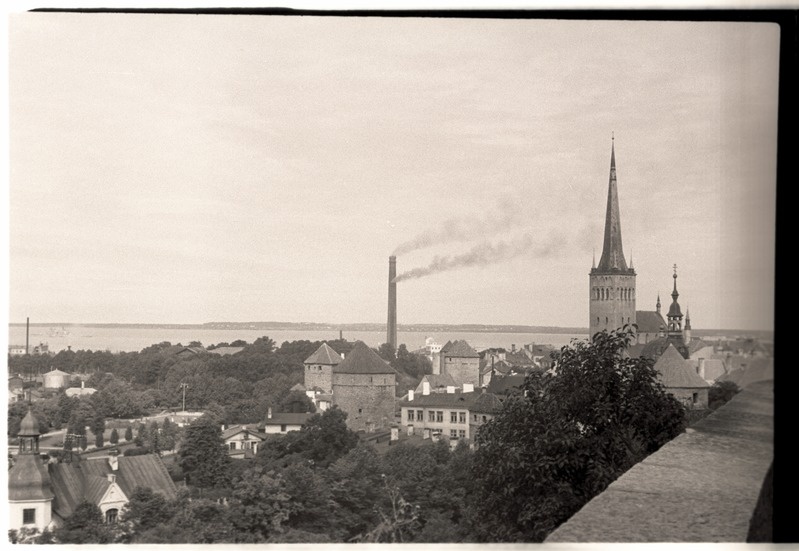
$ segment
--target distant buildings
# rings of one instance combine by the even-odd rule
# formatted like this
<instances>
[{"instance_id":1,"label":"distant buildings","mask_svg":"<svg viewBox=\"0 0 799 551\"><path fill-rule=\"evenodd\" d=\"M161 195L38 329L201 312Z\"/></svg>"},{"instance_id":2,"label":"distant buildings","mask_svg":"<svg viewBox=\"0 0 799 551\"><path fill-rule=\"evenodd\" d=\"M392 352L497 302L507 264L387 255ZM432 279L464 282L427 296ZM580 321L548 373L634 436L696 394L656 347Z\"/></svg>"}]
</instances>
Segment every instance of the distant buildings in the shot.
<instances>
[{"instance_id":1,"label":"distant buildings","mask_svg":"<svg viewBox=\"0 0 799 551\"><path fill-rule=\"evenodd\" d=\"M43 375L43 387L52 389L63 388L67 386L71 378L71 374L57 369L53 369Z\"/></svg>"},{"instance_id":2,"label":"distant buildings","mask_svg":"<svg viewBox=\"0 0 799 551\"><path fill-rule=\"evenodd\" d=\"M440 368L439 373L443 375L450 375L458 387L466 384L470 384L477 387L481 384L480 377L480 355L464 340L457 340L453 342L448 341L440 350Z\"/></svg>"}]
</instances>

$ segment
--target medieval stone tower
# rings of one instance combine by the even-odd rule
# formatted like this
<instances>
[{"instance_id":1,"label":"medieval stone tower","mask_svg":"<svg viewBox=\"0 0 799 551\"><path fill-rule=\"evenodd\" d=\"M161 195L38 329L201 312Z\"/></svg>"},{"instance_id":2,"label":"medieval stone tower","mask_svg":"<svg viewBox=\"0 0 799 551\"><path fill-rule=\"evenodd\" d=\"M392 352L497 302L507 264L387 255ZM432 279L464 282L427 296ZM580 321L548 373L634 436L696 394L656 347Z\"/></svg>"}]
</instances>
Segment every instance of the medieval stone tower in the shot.
<instances>
[{"instance_id":1,"label":"medieval stone tower","mask_svg":"<svg viewBox=\"0 0 799 551\"><path fill-rule=\"evenodd\" d=\"M590 274L589 337L603 330L613 330L636 322L635 295L636 275L632 266L628 267L623 253L615 161L615 145L612 138L611 160L603 248L599 266L593 265Z\"/></svg>"}]
</instances>

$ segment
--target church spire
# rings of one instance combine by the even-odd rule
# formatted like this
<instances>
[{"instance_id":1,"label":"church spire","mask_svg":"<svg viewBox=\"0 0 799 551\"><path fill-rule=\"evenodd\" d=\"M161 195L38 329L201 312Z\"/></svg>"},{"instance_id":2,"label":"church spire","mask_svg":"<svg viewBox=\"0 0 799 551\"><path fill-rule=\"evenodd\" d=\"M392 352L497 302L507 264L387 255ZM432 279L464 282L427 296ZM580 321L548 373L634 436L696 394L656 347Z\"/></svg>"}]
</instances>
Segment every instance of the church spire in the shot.
<instances>
[{"instance_id":1,"label":"church spire","mask_svg":"<svg viewBox=\"0 0 799 551\"><path fill-rule=\"evenodd\" d=\"M661 308L661 301L659 293L658 294L657 296L656 311L659 315L660 314Z\"/></svg>"},{"instance_id":2,"label":"church spire","mask_svg":"<svg viewBox=\"0 0 799 551\"><path fill-rule=\"evenodd\" d=\"M629 271L623 253L620 222L619 205L616 176L615 153L615 141L612 136L612 145L608 194L603 249L598 268L601 271Z\"/></svg>"}]
</instances>

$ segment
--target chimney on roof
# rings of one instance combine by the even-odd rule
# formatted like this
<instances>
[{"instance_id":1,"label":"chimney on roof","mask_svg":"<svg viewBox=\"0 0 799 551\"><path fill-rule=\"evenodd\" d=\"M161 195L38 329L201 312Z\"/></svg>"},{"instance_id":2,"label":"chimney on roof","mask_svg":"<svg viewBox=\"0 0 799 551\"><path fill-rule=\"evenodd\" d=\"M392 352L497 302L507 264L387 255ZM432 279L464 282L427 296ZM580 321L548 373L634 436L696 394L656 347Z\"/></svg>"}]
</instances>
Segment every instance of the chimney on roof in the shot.
<instances>
[{"instance_id":1,"label":"chimney on roof","mask_svg":"<svg viewBox=\"0 0 799 551\"><path fill-rule=\"evenodd\" d=\"M268 419L271 419L272 417L272 408L270 407L268 407L267 416Z\"/></svg>"},{"instance_id":2,"label":"chimney on roof","mask_svg":"<svg viewBox=\"0 0 799 551\"><path fill-rule=\"evenodd\" d=\"M454 394L455 392L455 387L450 385L449 384L446 388L447 395L448 394Z\"/></svg>"},{"instance_id":3,"label":"chimney on roof","mask_svg":"<svg viewBox=\"0 0 799 551\"><path fill-rule=\"evenodd\" d=\"M117 474L109 473L107 475L107 479L109 483L113 484L115 483L116 475Z\"/></svg>"},{"instance_id":4,"label":"chimney on roof","mask_svg":"<svg viewBox=\"0 0 799 551\"><path fill-rule=\"evenodd\" d=\"M511 346L511 352L514 353L516 352L516 346L517 345L513 344Z\"/></svg>"},{"instance_id":5,"label":"chimney on roof","mask_svg":"<svg viewBox=\"0 0 799 551\"><path fill-rule=\"evenodd\" d=\"M395 351L397 348L397 312L396 283L394 280L396 277L396 256L389 256L388 310L387 333L387 341Z\"/></svg>"},{"instance_id":6,"label":"chimney on roof","mask_svg":"<svg viewBox=\"0 0 799 551\"><path fill-rule=\"evenodd\" d=\"M430 385L428 381L423 381L422 384L422 391L423 395L429 395L430 393Z\"/></svg>"},{"instance_id":7,"label":"chimney on roof","mask_svg":"<svg viewBox=\"0 0 799 551\"><path fill-rule=\"evenodd\" d=\"M113 471L117 471L118 469L118 457L116 456L109 456L109 463L112 470Z\"/></svg>"},{"instance_id":8,"label":"chimney on roof","mask_svg":"<svg viewBox=\"0 0 799 551\"><path fill-rule=\"evenodd\" d=\"M697 370L698 374L701 378L705 379L705 358L699 358L698 362L698 366Z\"/></svg>"},{"instance_id":9,"label":"chimney on roof","mask_svg":"<svg viewBox=\"0 0 799 551\"><path fill-rule=\"evenodd\" d=\"M414 397L414 390L409 390L408 393L408 401L413 401Z\"/></svg>"},{"instance_id":10,"label":"chimney on roof","mask_svg":"<svg viewBox=\"0 0 799 551\"><path fill-rule=\"evenodd\" d=\"M81 388L82 390L85 386L85 382L83 381L81 381Z\"/></svg>"}]
</instances>

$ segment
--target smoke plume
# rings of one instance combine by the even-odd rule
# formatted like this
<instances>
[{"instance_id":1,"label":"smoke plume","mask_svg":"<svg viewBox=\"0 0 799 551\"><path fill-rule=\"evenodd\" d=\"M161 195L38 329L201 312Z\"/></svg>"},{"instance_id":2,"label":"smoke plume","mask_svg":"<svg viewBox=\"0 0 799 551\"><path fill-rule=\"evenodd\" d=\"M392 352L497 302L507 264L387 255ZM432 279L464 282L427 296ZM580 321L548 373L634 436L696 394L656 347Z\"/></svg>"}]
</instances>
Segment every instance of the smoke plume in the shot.
<instances>
[{"instance_id":1,"label":"smoke plume","mask_svg":"<svg viewBox=\"0 0 799 551\"><path fill-rule=\"evenodd\" d=\"M547 257L553 254L565 241L562 236L551 237L545 240L536 240L531 234L525 234L515 239L494 243L484 242L477 245L468 251L459 255L436 256L428 266L413 269L399 274L394 280L395 282L423 277L437 273L473 266L483 266L509 260L524 254L531 254L539 258Z\"/></svg>"},{"instance_id":2,"label":"smoke plume","mask_svg":"<svg viewBox=\"0 0 799 551\"><path fill-rule=\"evenodd\" d=\"M459 218L451 218L444 221L440 227L427 230L407 241L400 244L393 252L391 256L399 256L407 253L445 243L469 241L475 239L497 234L518 226L525 222L529 222L530 214L525 211L521 203L509 198L500 201L494 212L479 216L471 216Z\"/></svg>"}]
</instances>

